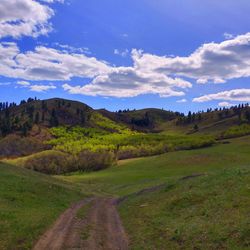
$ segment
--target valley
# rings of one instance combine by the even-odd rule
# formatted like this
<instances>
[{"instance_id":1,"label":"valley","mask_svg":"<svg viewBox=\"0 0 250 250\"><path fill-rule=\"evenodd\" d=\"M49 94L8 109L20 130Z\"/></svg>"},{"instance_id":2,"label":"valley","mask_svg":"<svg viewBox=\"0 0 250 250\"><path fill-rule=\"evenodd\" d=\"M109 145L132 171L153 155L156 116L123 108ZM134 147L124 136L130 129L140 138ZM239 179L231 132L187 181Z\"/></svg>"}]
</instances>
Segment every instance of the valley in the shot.
<instances>
[{"instance_id":1,"label":"valley","mask_svg":"<svg viewBox=\"0 0 250 250\"><path fill-rule=\"evenodd\" d=\"M92 113L88 121L77 120L78 113L75 104L67 105L68 100L64 100L63 115L53 107L58 104L58 99L48 101L46 115L49 121L52 110L56 110L54 115L58 120L58 124L54 125L41 121L34 123L21 111L23 106L11 107L9 117L12 122L18 114L19 122L0 141L2 157L0 165L0 249L64 249L78 248L83 249L249 249L250 243L249 219L250 195L249 187L250 179L250 140L246 113L249 106L237 108L237 112L241 111L241 121L238 114L232 115L235 109L204 112L199 119L179 125L181 116L182 122L189 117L167 112L165 117L162 110L150 115L151 125L130 126L128 116L138 115L141 111L122 112L123 118L118 121L119 112L103 116L103 112L95 111L88 107L88 112ZM27 118L32 125L25 136L20 129ZM218 112L231 113L230 117L222 119ZM43 102L34 100L30 103L35 107ZM196 131L192 130L195 123L200 128ZM210 128L219 127L210 134ZM64 121L65 113L68 117L72 117ZM26 145L33 145L30 150Z\"/></svg>"}]
</instances>

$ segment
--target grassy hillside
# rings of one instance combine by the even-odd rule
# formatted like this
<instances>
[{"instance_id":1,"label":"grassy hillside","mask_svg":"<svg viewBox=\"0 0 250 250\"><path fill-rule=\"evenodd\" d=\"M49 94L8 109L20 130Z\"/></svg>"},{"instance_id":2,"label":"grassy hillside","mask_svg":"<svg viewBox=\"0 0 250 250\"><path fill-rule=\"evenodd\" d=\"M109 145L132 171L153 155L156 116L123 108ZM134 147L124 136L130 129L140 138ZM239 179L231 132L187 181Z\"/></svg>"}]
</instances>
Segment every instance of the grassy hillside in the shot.
<instances>
[{"instance_id":1,"label":"grassy hillside","mask_svg":"<svg viewBox=\"0 0 250 250\"><path fill-rule=\"evenodd\" d=\"M46 228L51 225L60 214L62 212L69 207L71 203L83 199L83 195L73 185L57 180L53 178L24 169L0 163L0 249L30 249L32 245Z\"/></svg>"},{"instance_id":2,"label":"grassy hillside","mask_svg":"<svg viewBox=\"0 0 250 250\"><path fill-rule=\"evenodd\" d=\"M85 174L78 173L57 177L61 179L66 180L77 185L83 190L87 190L93 194L114 195L118 197L127 197L120 203L119 208L123 222L129 234L131 249L250 249L250 222L249 218L250 196L249 186L250 180L250 136L230 140L229 144L221 144L214 147L189 151L174 152L159 156L123 161L117 167L113 167L103 171Z\"/></svg>"},{"instance_id":3,"label":"grassy hillside","mask_svg":"<svg viewBox=\"0 0 250 250\"><path fill-rule=\"evenodd\" d=\"M248 106L239 106L228 109L210 110L206 112L190 113L186 116L180 113L156 109L128 110L113 112L102 110L97 111L80 102L55 98L43 101L30 99L17 106L13 104L9 106L5 104L5 108L0 113L0 130L3 137L0 141L0 158L13 158L29 156L27 164L22 164L26 167L49 174L60 174L79 170L86 171L103 169L116 164L116 160L156 155L177 150L200 148L213 145L216 139L229 138L249 134L249 128L250 110ZM21 165L17 159L17 165ZM25 160L21 158L21 163Z\"/></svg>"},{"instance_id":4,"label":"grassy hillside","mask_svg":"<svg viewBox=\"0 0 250 250\"><path fill-rule=\"evenodd\" d=\"M107 117L116 122L121 122L129 126L131 129L140 131L149 132L157 132L161 131L161 126L162 124L170 122L182 116L180 113L176 112L168 111L160 109L152 108L147 108L149 109L135 110L130 111L128 110L121 111L115 112L110 112L106 110L99 110L100 113Z\"/></svg>"},{"instance_id":5,"label":"grassy hillside","mask_svg":"<svg viewBox=\"0 0 250 250\"><path fill-rule=\"evenodd\" d=\"M1 111L0 112L0 134L4 136L11 133L17 133L26 136L28 135L42 139L46 139L45 132L43 129L60 126L76 126L76 125L88 128L98 128L112 132L125 127L125 126L113 121L94 110L85 104L80 102L56 98L52 99L44 100L33 100L33 99L16 106L11 106Z\"/></svg>"},{"instance_id":6,"label":"grassy hillside","mask_svg":"<svg viewBox=\"0 0 250 250\"><path fill-rule=\"evenodd\" d=\"M241 250L250 248L250 221L249 217L250 197L249 187L250 179L250 166L246 167L234 167L230 169L218 170L198 178L168 182L161 190L147 194L130 198L120 205L120 212L130 237L130 245L131 249L239 249Z\"/></svg>"},{"instance_id":7,"label":"grassy hillside","mask_svg":"<svg viewBox=\"0 0 250 250\"><path fill-rule=\"evenodd\" d=\"M96 192L96 191L120 196L127 195L145 188L165 183L170 181L174 181L185 176L191 175L195 173L212 173L217 170L228 169L236 167L248 166L250 161L250 136L228 140L225 145L223 142L215 146L201 149L172 152L157 156L133 159L125 160L119 162L118 165L99 172L85 173L74 173L58 177L66 180L81 185L82 188L90 191Z\"/></svg>"},{"instance_id":8,"label":"grassy hillside","mask_svg":"<svg viewBox=\"0 0 250 250\"><path fill-rule=\"evenodd\" d=\"M127 125L131 128L137 130L147 132L158 132L162 131L186 134L198 133L203 134L210 134L214 135L219 136L226 130L233 126L237 126L243 123L249 123L250 119L250 109L248 105L241 105L239 106L234 106L230 108L216 109L215 110L209 109L206 111L202 111L195 113L190 113L185 115L178 112L175 112L158 109L153 109L131 110L133 111L127 110L115 112L110 112L106 110L99 110L102 114L117 122L122 122Z\"/></svg>"}]
</instances>

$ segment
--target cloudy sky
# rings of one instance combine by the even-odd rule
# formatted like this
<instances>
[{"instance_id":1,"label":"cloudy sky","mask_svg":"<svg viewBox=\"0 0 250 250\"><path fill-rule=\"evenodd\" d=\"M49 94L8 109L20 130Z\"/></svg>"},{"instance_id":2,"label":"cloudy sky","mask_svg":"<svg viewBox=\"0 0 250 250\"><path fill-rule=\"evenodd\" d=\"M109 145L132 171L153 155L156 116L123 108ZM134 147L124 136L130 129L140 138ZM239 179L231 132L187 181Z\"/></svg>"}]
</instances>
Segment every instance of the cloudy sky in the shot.
<instances>
[{"instance_id":1,"label":"cloudy sky","mask_svg":"<svg viewBox=\"0 0 250 250\"><path fill-rule=\"evenodd\" d=\"M113 109L155 107L186 112L190 110L196 111L210 107L226 106L250 101L250 1L246 0L156 0L28 0L0 0L0 101L17 101L29 97L37 97L41 99L57 97L79 100L95 108Z\"/></svg>"}]
</instances>

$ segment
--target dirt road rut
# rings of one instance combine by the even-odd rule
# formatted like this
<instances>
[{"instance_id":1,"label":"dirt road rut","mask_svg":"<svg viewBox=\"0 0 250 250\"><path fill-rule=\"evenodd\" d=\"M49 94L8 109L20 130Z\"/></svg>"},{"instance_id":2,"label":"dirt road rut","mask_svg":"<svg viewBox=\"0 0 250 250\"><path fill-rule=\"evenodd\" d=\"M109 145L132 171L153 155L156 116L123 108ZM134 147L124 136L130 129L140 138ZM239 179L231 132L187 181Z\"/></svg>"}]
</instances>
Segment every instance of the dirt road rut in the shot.
<instances>
[{"instance_id":1,"label":"dirt road rut","mask_svg":"<svg viewBox=\"0 0 250 250\"><path fill-rule=\"evenodd\" d=\"M128 250L128 241L127 236L124 230L118 213L116 207L116 200L111 198L89 198L74 205L63 213L54 224L39 240L35 245L33 249L36 250L56 250L77 249L100 250ZM82 218L77 215L79 209L83 208L87 206L86 213Z\"/></svg>"}]
</instances>

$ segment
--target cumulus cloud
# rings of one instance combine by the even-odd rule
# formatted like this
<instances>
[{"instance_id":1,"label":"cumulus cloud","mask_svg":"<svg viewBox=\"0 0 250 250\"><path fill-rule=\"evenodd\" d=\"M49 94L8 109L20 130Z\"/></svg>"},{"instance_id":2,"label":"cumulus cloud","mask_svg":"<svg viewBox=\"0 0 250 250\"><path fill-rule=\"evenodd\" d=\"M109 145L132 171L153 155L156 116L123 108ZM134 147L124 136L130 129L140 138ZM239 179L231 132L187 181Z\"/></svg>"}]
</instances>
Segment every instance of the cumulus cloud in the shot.
<instances>
[{"instance_id":1,"label":"cumulus cloud","mask_svg":"<svg viewBox=\"0 0 250 250\"><path fill-rule=\"evenodd\" d=\"M63 52L77 53L86 54L91 54L90 50L88 49L90 48L84 47L75 47L65 44L61 44L57 42L53 44L55 46L61 49L62 49Z\"/></svg>"},{"instance_id":2,"label":"cumulus cloud","mask_svg":"<svg viewBox=\"0 0 250 250\"><path fill-rule=\"evenodd\" d=\"M250 77L250 32L236 37L230 40L227 40L220 43L214 43L214 42L205 44L200 47L190 55L186 57L170 57L158 56L137 51L133 51L133 58L137 67L163 73L167 75L174 75L196 79L198 83L204 84L210 82L219 83L223 83L230 79L245 77Z\"/></svg>"},{"instance_id":3,"label":"cumulus cloud","mask_svg":"<svg viewBox=\"0 0 250 250\"><path fill-rule=\"evenodd\" d=\"M54 14L53 9L46 5L34 0L0 0L0 38L6 37L8 36L16 38L23 36L28 36L37 37L40 35L45 35L49 33L52 29L51 23L49 21ZM55 0L42 1L49 3L55 2ZM58 2L64 2L59 0Z\"/></svg>"},{"instance_id":4,"label":"cumulus cloud","mask_svg":"<svg viewBox=\"0 0 250 250\"><path fill-rule=\"evenodd\" d=\"M28 51L22 54L16 44L17 43L0 43L0 75L7 76L5 77L20 78L26 80L69 80L73 77L92 78L108 71L109 67L106 62L100 61L93 57L88 57L82 54L70 53L42 46L36 47L34 51Z\"/></svg>"},{"instance_id":5,"label":"cumulus cloud","mask_svg":"<svg viewBox=\"0 0 250 250\"><path fill-rule=\"evenodd\" d=\"M225 91L214 94L205 95L193 99L193 102L199 102L199 103L216 100L230 101L249 102L250 100L250 89L235 89L233 90Z\"/></svg>"},{"instance_id":6,"label":"cumulus cloud","mask_svg":"<svg viewBox=\"0 0 250 250\"><path fill-rule=\"evenodd\" d=\"M30 83L26 81L18 81L17 84L19 85L24 86L27 87L25 86L30 86Z\"/></svg>"},{"instance_id":7,"label":"cumulus cloud","mask_svg":"<svg viewBox=\"0 0 250 250\"><path fill-rule=\"evenodd\" d=\"M63 85L63 88L70 93L97 96L128 97L132 97L144 94L157 94L162 97L177 96L185 96L185 90L193 86L188 79L193 78L200 84L205 84L209 82L220 83L224 83L230 79L250 76L250 33L248 33L220 43L212 43L204 44L190 55L186 57L160 56L152 55L136 49L132 50L131 55L133 65L129 67L120 67L112 66L106 62L90 56L81 53L80 51L72 50L70 46L57 44L61 49L49 48L44 46L40 46L31 51L21 52L15 43L0 43L0 75L26 80L41 81L39 80L56 81L69 81L74 77L89 79L89 83L82 86L75 86L69 83ZM229 100L215 94L201 97L193 99L198 102L212 100L215 98L218 100ZM243 90L231 90L236 92Z\"/></svg>"},{"instance_id":8,"label":"cumulus cloud","mask_svg":"<svg viewBox=\"0 0 250 250\"><path fill-rule=\"evenodd\" d=\"M226 32L223 34L224 38L229 40L234 38L235 36L233 34Z\"/></svg>"},{"instance_id":9,"label":"cumulus cloud","mask_svg":"<svg viewBox=\"0 0 250 250\"><path fill-rule=\"evenodd\" d=\"M185 95L186 94L178 89L190 88L192 85L188 82L179 78L170 78L163 74L155 72L149 72L141 71L136 68L132 67L118 67L116 68L112 68L107 74L103 74L98 76L90 83L84 86L72 86L68 84L63 85L64 90L68 91L72 94L80 94L96 96L98 95L102 96L119 97L133 97L144 94L158 94L162 97L179 96Z\"/></svg>"},{"instance_id":10,"label":"cumulus cloud","mask_svg":"<svg viewBox=\"0 0 250 250\"><path fill-rule=\"evenodd\" d=\"M96 96L96 95L120 97L130 97L145 94L158 94L162 97L177 96L184 96L183 89L192 87L191 83L178 77L170 77L160 72L139 68L135 65L131 67L119 67L111 66L106 62L82 54L72 53L42 46L37 47L32 51L21 53L16 43L0 43L0 74L7 77L18 78L25 80L40 81L40 80L53 81L66 81L70 80L74 77L85 78L90 78L90 83L84 86L77 86L63 85L64 89L75 94L82 94Z\"/></svg>"},{"instance_id":11,"label":"cumulus cloud","mask_svg":"<svg viewBox=\"0 0 250 250\"><path fill-rule=\"evenodd\" d=\"M218 106L221 107L229 107L236 106L234 104L227 102L222 102L218 103Z\"/></svg>"},{"instance_id":12,"label":"cumulus cloud","mask_svg":"<svg viewBox=\"0 0 250 250\"><path fill-rule=\"evenodd\" d=\"M17 84L18 85L23 88L27 88L31 91L36 92L44 92L49 90L56 89L56 85L55 87L52 83L48 84L33 84L27 81L18 81Z\"/></svg>"},{"instance_id":13,"label":"cumulus cloud","mask_svg":"<svg viewBox=\"0 0 250 250\"><path fill-rule=\"evenodd\" d=\"M184 99L177 100L177 103L186 103L187 101L188 100L184 98Z\"/></svg>"},{"instance_id":14,"label":"cumulus cloud","mask_svg":"<svg viewBox=\"0 0 250 250\"><path fill-rule=\"evenodd\" d=\"M204 44L188 57L174 57L158 56L145 53L140 50L132 50L132 59L134 63L133 67L120 67L112 69L105 75L98 75L90 84L83 86L76 86L64 85L65 89L72 93L79 93L86 94L91 93L94 95L103 95L123 97L132 96L149 93L161 93L160 96L184 95L183 91L173 91L177 88L188 88L192 85L187 81L182 79L182 77L196 79L198 83L205 84L209 82L220 83L224 83L230 79L250 76L250 33L239 36L221 43L212 43ZM228 100L235 100L236 96L239 101L245 100L240 90L232 90L229 94L235 97L225 97L217 95L209 95L194 99L194 101L202 101L216 98L219 99L230 98ZM225 94L228 92L222 92ZM239 95L236 95L236 91Z\"/></svg>"},{"instance_id":15,"label":"cumulus cloud","mask_svg":"<svg viewBox=\"0 0 250 250\"><path fill-rule=\"evenodd\" d=\"M115 49L114 52L115 55L118 55L122 57L126 57L129 53L129 50L127 49L123 50Z\"/></svg>"},{"instance_id":16,"label":"cumulus cloud","mask_svg":"<svg viewBox=\"0 0 250 250\"><path fill-rule=\"evenodd\" d=\"M56 86L52 85L41 85L33 84L35 85L30 85L29 88L31 91L36 92L44 92L49 90L56 89Z\"/></svg>"}]
</instances>

